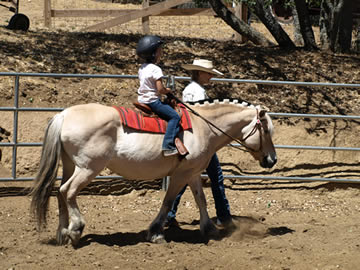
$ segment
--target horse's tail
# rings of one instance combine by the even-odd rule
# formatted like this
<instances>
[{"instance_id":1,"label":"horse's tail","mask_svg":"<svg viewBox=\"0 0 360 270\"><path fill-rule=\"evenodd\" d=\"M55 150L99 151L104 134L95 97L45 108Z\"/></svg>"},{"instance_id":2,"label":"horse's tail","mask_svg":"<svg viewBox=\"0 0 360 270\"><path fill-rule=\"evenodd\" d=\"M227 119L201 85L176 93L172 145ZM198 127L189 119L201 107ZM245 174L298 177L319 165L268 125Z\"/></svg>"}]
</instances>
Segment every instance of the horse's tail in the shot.
<instances>
[{"instance_id":1,"label":"horse's tail","mask_svg":"<svg viewBox=\"0 0 360 270\"><path fill-rule=\"evenodd\" d=\"M36 218L38 227L40 229L42 225L46 225L46 221L49 199L52 192L57 175L61 152L61 140L60 138L62 126L65 114L61 113L53 117L48 124L45 134L40 162L39 169L34 181L34 184L29 195L32 197L30 209L31 213Z\"/></svg>"}]
</instances>

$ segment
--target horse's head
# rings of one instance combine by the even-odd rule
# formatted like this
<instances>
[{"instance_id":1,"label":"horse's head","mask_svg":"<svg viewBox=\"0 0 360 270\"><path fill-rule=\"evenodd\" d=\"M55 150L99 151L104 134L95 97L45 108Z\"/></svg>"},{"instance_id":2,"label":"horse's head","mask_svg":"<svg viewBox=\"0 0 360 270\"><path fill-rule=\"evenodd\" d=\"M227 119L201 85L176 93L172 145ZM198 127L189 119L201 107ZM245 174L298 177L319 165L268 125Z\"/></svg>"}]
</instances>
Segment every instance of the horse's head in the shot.
<instances>
[{"instance_id":1,"label":"horse's head","mask_svg":"<svg viewBox=\"0 0 360 270\"><path fill-rule=\"evenodd\" d=\"M243 128L242 133L242 137L241 141L243 146L247 149L254 158L259 161L261 166L265 168L271 168L275 165L277 161L277 157L275 149L272 141L273 129L273 125L270 116L266 112L266 110L260 109L256 109L256 114L252 121L248 125Z\"/></svg>"},{"instance_id":2,"label":"horse's head","mask_svg":"<svg viewBox=\"0 0 360 270\"><path fill-rule=\"evenodd\" d=\"M246 149L255 159L259 161L261 166L265 168L272 168L277 162L276 152L272 141L273 129L273 125L271 119L266 110L255 107L245 102L239 104L237 99L230 101L226 99L222 101L216 100L210 103L205 101L203 104L197 103L195 105L197 109L196 115L206 122L213 132L214 135L212 144L219 149L232 141L236 141L246 148ZM224 139L216 146L214 142L215 139L220 137L220 134Z\"/></svg>"}]
</instances>

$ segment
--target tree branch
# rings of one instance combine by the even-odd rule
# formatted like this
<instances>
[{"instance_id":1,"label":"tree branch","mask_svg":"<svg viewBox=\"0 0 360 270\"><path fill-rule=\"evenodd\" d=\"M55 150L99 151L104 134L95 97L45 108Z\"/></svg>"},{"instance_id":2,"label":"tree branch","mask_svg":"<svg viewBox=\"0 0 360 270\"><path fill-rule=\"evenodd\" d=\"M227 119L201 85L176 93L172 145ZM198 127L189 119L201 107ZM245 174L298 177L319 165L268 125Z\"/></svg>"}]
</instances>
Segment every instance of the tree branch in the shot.
<instances>
[{"instance_id":1,"label":"tree branch","mask_svg":"<svg viewBox=\"0 0 360 270\"><path fill-rule=\"evenodd\" d=\"M248 24L241 20L232 13L221 1L222 0L209 0L209 2L211 6L217 15L221 18L231 27L237 32L247 38L254 43L257 44L266 46L275 45L274 43L273 43L261 34L249 26Z\"/></svg>"}]
</instances>

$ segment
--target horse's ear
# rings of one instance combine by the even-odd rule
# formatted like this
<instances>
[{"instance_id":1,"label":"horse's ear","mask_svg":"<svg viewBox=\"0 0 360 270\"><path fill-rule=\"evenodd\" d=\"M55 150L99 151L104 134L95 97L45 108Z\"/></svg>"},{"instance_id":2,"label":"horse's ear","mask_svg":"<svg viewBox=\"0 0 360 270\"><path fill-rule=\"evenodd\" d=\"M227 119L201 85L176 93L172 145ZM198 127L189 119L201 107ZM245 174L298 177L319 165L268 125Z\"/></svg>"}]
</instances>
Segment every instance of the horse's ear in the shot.
<instances>
[{"instance_id":1,"label":"horse's ear","mask_svg":"<svg viewBox=\"0 0 360 270\"><path fill-rule=\"evenodd\" d=\"M261 109L259 113L259 117L261 118L264 117L267 111L266 109Z\"/></svg>"}]
</instances>

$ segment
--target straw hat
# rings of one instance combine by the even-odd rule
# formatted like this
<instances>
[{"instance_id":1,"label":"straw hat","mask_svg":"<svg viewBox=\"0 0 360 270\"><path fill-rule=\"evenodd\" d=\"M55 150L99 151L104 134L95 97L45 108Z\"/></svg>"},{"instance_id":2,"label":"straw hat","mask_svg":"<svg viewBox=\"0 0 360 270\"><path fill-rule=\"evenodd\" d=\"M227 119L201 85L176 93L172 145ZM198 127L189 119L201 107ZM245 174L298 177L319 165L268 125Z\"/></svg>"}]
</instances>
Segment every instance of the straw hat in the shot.
<instances>
[{"instance_id":1,"label":"straw hat","mask_svg":"<svg viewBox=\"0 0 360 270\"><path fill-rule=\"evenodd\" d=\"M194 70L203 71L216 75L224 75L224 74L214 68L213 65L212 61L207 60L203 59L195 59L192 64L186 64L182 65L183 68L187 70Z\"/></svg>"}]
</instances>

